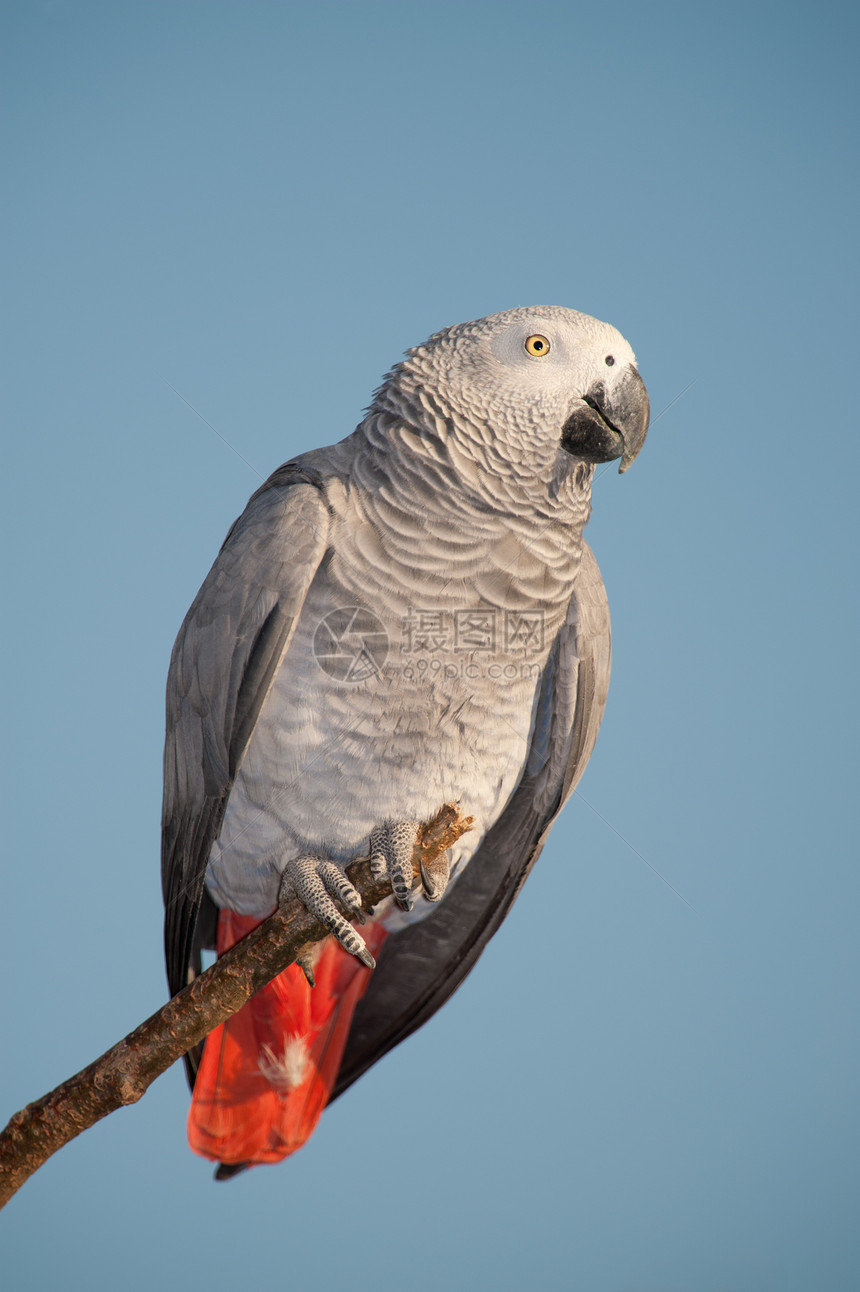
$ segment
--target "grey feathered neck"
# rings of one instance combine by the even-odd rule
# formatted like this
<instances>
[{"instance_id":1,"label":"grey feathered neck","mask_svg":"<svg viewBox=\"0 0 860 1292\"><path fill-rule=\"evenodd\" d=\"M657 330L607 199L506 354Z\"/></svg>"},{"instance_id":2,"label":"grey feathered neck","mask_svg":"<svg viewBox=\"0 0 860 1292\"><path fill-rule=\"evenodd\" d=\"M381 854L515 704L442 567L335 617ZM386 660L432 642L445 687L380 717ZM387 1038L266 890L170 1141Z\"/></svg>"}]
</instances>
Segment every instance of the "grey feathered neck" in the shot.
<instances>
[{"instance_id":1,"label":"grey feathered neck","mask_svg":"<svg viewBox=\"0 0 860 1292\"><path fill-rule=\"evenodd\" d=\"M416 485L424 490L429 503L451 497L452 484L456 483L458 518L465 509L532 520L537 516L581 530L590 515L590 495L593 467L573 461L557 444L539 439L526 424L520 443L498 435L489 416L481 416L481 410L457 408L446 399L443 385L438 378L439 357L429 347L416 347L391 371L377 391L359 430L370 446L384 454L389 474L409 481L409 497Z\"/></svg>"}]
</instances>

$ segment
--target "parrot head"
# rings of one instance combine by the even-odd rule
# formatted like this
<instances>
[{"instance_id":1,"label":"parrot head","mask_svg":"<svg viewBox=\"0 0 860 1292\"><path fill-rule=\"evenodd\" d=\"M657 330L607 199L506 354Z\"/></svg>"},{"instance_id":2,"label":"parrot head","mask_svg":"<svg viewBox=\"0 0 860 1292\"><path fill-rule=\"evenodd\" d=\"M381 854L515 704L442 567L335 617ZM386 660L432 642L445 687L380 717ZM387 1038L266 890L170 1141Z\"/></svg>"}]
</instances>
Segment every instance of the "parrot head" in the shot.
<instances>
[{"instance_id":1,"label":"parrot head","mask_svg":"<svg viewBox=\"0 0 860 1292\"><path fill-rule=\"evenodd\" d=\"M649 399L630 346L616 329L591 317L563 307L541 306L514 309L441 331L409 353L390 378L411 375L434 392L434 402L445 401L439 412L492 435L498 451L511 461L545 465L561 451L572 458L592 464L619 459L622 473L630 466L644 444L649 422Z\"/></svg>"}]
</instances>

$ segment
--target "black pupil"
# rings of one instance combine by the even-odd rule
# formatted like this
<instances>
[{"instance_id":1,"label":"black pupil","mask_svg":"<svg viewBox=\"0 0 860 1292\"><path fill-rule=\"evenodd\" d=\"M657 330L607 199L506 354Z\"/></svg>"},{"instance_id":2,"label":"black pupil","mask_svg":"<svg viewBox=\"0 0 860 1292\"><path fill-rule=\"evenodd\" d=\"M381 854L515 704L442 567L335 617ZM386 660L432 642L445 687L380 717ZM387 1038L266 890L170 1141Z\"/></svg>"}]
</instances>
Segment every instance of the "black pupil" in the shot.
<instances>
[{"instance_id":1,"label":"black pupil","mask_svg":"<svg viewBox=\"0 0 860 1292\"><path fill-rule=\"evenodd\" d=\"M614 358L611 354L605 357L605 362L607 366L613 366L615 362Z\"/></svg>"},{"instance_id":2,"label":"black pupil","mask_svg":"<svg viewBox=\"0 0 860 1292\"><path fill-rule=\"evenodd\" d=\"M539 340L535 340L534 344L533 342L534 349L539 350L543 350L543 342Z\"/></svg>"}]
</instances>

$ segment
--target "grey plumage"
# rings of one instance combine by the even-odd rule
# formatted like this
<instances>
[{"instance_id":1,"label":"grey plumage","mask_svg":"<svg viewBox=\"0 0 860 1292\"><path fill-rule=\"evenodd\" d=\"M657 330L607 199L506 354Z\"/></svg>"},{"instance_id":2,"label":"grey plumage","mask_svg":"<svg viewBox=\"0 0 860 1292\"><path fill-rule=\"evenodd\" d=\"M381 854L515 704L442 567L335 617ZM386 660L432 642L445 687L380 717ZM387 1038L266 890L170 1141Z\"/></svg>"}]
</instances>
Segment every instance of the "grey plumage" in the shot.
<instances>
[{"instance_id":1,"label":"grey plumage","mask_svg":"<svg viewBox=\"0 0 860 1292\"><path fill-rule=\"evenodd\" d=\"M305 454L275 471L234 524L178 635L168 681L163 864L168 974L172 992L184 986L211 934L212 903L247 913L269 913L285 883L294 885L298 858L319 858L319 878L330 894L341 893L325 876L368 850L371 835L383 841L457 797L477 825L452 851L449 890L378 911L392 931L353 1022L336 1093L429 1017L462 981L509 909L592 751L605 702L609 675L609 617L600 573L581 532L589 513L593 463L620 457L625 470L645 440L648 400L629 346L612 327L556 306L512 311L447 330L411 352L389 375L356 432L337 445Z\"/></svg>"}]
</instances>

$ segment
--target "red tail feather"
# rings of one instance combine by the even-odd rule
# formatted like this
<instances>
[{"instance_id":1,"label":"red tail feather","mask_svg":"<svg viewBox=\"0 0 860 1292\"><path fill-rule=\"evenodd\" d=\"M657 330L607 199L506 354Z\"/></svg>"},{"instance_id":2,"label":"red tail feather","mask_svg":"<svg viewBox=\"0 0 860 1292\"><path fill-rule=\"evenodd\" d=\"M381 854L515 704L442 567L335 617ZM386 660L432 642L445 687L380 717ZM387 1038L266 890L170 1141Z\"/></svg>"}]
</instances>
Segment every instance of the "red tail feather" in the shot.
<instances>
[{"instance_id":1,"label":"red tail feather","mask_svg":"<svg viewBox=\"0 0 860 1292\"><path fill-rule=\"evenodd\" d=\"M188 1123L189 1144L194 1151L212 1160L227 1163L275 1163L302 1146L312 1132L334 1087L356 1004L366 990L371 972L330 938L319 946L314 966L316 986L311 990L300 967L292 964L207 1038L194 1089ZM261 918L220 911L216 949L220 956L261 922ZM372 920L361 932L374 954L385 940L386 930Z\"/></svg>"}]
</instances>

